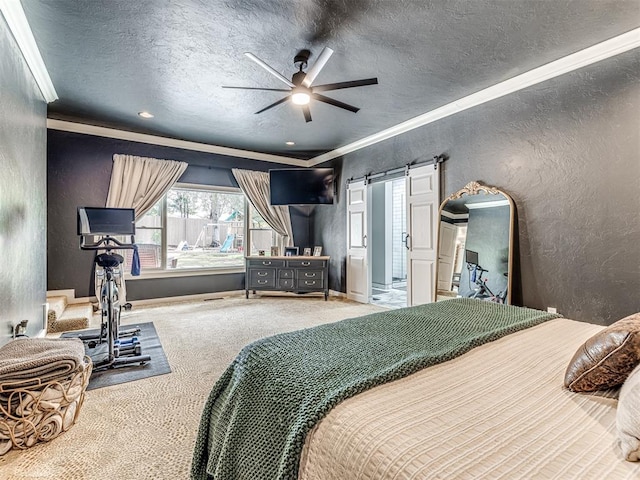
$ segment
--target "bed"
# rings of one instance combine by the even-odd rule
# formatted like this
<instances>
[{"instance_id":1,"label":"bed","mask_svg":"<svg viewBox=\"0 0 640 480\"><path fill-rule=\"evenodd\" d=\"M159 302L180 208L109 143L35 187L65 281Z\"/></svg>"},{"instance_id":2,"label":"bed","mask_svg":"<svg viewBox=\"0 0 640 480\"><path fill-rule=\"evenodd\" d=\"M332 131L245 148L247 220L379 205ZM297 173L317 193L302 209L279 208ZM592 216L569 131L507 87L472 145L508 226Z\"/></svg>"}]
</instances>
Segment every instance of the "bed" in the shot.
<instances>
[{"instance_id":1,"label":"bed","mask_svg":"<svg viewBox=\"0 0 640 480\"><path fill-rule=\"evenodd\" d=\"M277 357L276 366L263 367L262 340L245 348L215 386L203 413L192 469L192 479L237 479L364 480L515 478L640 479L640 463L625 462L620 452L616 427L617 388L590 394L575 394L562 386L568 361L582 342L602 330L601 326L582 323L531 310L468 299L454 299L434 304L361 317L293 334L285 334L267 339L270 358ZM298 383L316 383L316 369L329 375L328 385L315 387L297 398ZM319 356L327 347L321 340L326 333L337 333L329 360ZM355 375L341 387L334 380L344 370ZM390 350L391 366L376 357L383 356ZM407 353L401 360L394 354L405 348ZM359 363L377 364L371 372ZM372 341L368 329L375 330L377 337ZM426 354L421 344L430 344ZM496 328L494 318L501 317Z\"/></svg>"}]
</instances>

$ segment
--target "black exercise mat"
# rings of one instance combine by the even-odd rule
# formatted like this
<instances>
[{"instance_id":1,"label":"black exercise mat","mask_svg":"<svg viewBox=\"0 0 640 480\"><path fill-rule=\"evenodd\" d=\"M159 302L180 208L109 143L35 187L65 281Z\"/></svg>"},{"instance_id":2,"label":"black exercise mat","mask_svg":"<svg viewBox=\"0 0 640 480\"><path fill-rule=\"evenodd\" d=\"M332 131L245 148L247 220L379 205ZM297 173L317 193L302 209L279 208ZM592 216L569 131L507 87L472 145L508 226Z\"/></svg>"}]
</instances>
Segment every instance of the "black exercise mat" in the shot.
<instances>
[{"instance_id":1,"label":"black exercise mat","mask_svg":"<svg viewBox=\"0 0 640 480\"><path fill-rule=\"evenodd\" d=\"M171 369L166 357L152 321L135 325L121 325L121 329L140 328L140 333L136 335L141 343L142 355L149 355L152 359L144 365L137 363L119 366L115 368L92 372L87 390L90 390L137 380L144 378L170 373ZM62 337L71 338L91 334L99 334L99 329L62 333ZM99 346L93 349L88 347L85 342L85 351L88 356L98 358Z\"/></svg>"}]
</instances>

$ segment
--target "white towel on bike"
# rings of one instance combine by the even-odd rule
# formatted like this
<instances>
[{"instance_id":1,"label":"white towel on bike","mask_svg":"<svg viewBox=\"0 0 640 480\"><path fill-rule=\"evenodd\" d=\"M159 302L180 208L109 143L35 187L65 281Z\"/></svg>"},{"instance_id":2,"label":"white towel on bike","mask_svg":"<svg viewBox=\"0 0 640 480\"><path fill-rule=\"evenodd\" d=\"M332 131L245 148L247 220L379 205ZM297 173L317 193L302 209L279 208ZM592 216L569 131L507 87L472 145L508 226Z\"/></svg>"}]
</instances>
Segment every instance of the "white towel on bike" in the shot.
<instances>
[{"instance_id":1,"label":"white towel on bike","mask_svg":"<svg viewBox=\"0 0 640 480\"><path fill-rule=\"evenodd\" d=\"M31 380L43 383L55 379L62 379L74 372L85 367L85 351L83 342L76 338L60 338L56 339L36 338L20 338L11 341L0 348L0 387L6 389L12 383L20 384L27 383L32 384Z\"/></svg>"}]
</instances>

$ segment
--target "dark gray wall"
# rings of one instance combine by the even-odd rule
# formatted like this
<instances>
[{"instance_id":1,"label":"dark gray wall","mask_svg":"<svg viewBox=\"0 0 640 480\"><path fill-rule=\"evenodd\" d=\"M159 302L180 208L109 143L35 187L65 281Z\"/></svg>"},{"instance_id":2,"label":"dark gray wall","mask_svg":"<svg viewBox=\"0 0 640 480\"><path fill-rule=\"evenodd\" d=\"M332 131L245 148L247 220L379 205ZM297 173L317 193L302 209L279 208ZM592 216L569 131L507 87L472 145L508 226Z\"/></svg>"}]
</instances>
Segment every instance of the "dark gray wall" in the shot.
<instances>
[{"instance_id":1,"label":"dark gray wall","mask_svg":"<svg viewBox=\"0 0 640 480\"><path fill-rule=\"evenodd\" d=\"M442 197L457 191L472 179L499 187L511 195L517 206L519 251L516 261L521 289L521 304L542 309L552 305L568 318L606 324L640 310L640 194L640 49L631 51L496 100L353 153L331 163L341 170L339 202L332 211L317 211L311 223L315 237L325 245L326 253L331 256L330 288L345 292L345 179L392 168L447 152L450 158L443 166Z\"/></svg>"},{"instance_id":2,"label":"dark gray wall","mask_svg":"<svg viewBox=\"0 0 640 480\"><path fill-rule=\"evenodd\" d=\"M46 104L2 16L0 16L0 251L2 255L0 272L0 345L10 340L13 325L24 319L29 320L27 334L33 335L43 328L43 306L46 296L46 178Z\"/></svg>"},{"instance_id":3,"label":"dark gray wall","mask_svg":"<svg viewBox=\"0 0 640 480\"><path fill-rule=\"evenodd\" d=\"M193 151L81 134L48 130L48 207L48 251L47 290L74 289L77 297L93 296L92 252L79 250L79 238L76 233L76 210L78 206L104 206L108 191L114 153L126 154L183 161L190 164L179 181L191 183L238 187L230 168L241 168L255 170L266 170L283 165ZM244 274L214 274L210 275L156 279L138 278L127 283L127 300L136 300L244 289ZM291 213L295 244L309 244L309 210L292 208Z\"/></svg>"}]
</instances>

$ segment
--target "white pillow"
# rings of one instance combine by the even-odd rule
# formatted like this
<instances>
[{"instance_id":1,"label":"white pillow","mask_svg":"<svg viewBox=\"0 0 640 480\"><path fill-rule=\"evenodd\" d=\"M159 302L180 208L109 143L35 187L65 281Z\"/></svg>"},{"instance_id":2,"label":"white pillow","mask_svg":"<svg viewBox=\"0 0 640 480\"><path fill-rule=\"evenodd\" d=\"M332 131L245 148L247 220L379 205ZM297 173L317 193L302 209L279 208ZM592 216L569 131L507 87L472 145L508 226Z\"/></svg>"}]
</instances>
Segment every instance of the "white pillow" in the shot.
<instances>
[{"instance_id":1,"label":"white pillow","mask_svg":"<svg viewBox=\"0 0 640 480\"><path fill-rule=\"evenodd\" d=\"M640 461L640 364L631 373L624 383L620 391L616 419L618 435L623 455L627 461Z\"/></svg>"}]
</instances>

